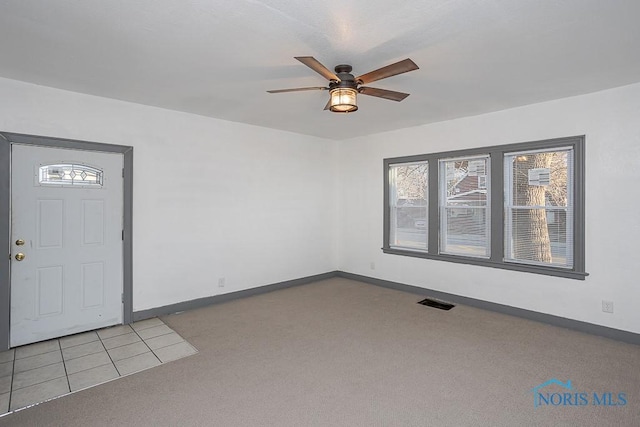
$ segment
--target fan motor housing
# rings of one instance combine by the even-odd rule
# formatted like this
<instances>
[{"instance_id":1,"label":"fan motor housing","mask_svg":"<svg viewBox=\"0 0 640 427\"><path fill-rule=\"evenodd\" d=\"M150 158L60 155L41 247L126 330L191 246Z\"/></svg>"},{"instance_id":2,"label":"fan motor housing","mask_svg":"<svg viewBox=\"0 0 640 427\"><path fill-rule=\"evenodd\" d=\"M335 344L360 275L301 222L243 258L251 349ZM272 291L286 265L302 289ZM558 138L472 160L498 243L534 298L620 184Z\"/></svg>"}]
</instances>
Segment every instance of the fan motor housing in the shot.
<instances>
[{"instance_id":1,"label":"fan motor housing","mask_svg":"<svg viewBox=\"0 0 640 427\"><path fill-rule=\"evenodd\" d=\"M348 88L357 89L358 84L355 80L355 77L350 73L352 70L352 66L347 64L341 64L334 67L336 74L340 80L339 82L333 81L330 82L329 87L330 90L336 88Z\"/></svg>"}]
</instances>

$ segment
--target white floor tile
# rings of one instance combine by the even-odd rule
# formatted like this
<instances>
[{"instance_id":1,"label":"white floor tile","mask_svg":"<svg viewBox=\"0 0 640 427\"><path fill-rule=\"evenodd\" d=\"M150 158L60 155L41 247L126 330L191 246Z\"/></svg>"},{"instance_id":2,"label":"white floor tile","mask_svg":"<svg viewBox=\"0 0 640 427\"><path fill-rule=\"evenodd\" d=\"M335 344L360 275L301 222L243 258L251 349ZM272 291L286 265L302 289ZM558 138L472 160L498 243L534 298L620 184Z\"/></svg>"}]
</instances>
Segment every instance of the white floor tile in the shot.
<instances>
[{"instance_id":1,"label":"white floor tile","mask_svg":"<svg viewBox=\"0 0 640 427\"><path fill-rule=\"evenodd\" d=\"M66 375L65 369L63 363L58 363L50 365L14 374L13 383L12 387L13 391L57 378L65 377Z\"/></svg>"},{"instance_id":2,"label":"white floor tile","mask_svg":"<svg viewBox=\"0 0 640 427\"><path fill-rule=\"evenodd\" d=\"M120 335L121 335L133 332L133 331L129 325L119 325L97 331L98 335L101 339L105 339Z\"/></svg>"},{"instance_id":3,"label":"white floor tile","mask_svg":"<svg viewBox=\"0 0 640 427\"><path fill-rule=\"evenodd\" d=\"M158 336L175 332L166 325L160 325L149 328L137 331L138 335L144 340Z\"/></svg>"},{"instance_id":4,"label":"white floor tile","mask_svg":"<svg viewBox=\"0 0 640 427\"><path fill-rule=\"evenodd\" d=\"M115 362L116 367L121 375L125 375L133 373L153 367L161 364L157 357L150 351L145 353L129 358L121 360Z\"/></svg>"},{"instance_id":5,"label":"white floor tile","mask_svg":"<svg viewBox=\"0 0 640 427\"><path fill-rule=\"evenodd\" d=\"M97 333L94 331L89 332L83 333L70 336L62 338L60 338L60 345L62 349L69 347L80 345L99 340Z\"/></svg>"},{"instance_id":6,"label":"white floor tile","mask_svg":"<svg viewBox=\"0 0 640 427\"><path fill-rule=\"evenodd\" d=\"M175 332L169 334L163 335L145 340L145 343L153 350L182 342L185 340Z\"/></svg>"},{"instance_id":7,"label":"white floor tile","mask_svg":"<svg viewBox=\"0 0 640 427\"><path fill-rule=\"evenodd\" d=\"M150 318L152 319L148 319L133 323L131 326L132 326L134 330L138 331L152 327L164 325L164 322L158 318Z\"/></svg>"},{"instance_id":8,"label":"white floor tile","mask_svg":"<svg viewBox=\"0 0 640 427\"><path fill-rule=\"evenodd\" d=\"M114 362L120 360L128 358L144 353L151 351L144 342L138 342L136 343L130 344L112 349L108 350L109 355Z\"/></svg>"},{"instance_id":9,"label":"white floor tile","mask_svg":"<svg viewBox=\"0 0 640 427\"><path fill-rule=\"evenodd\" d=\"M194 354L198 351L158 318L154 318L128 325L121 325L97 331L92 331L21 347L14 350L0 352L0 414L41 402L114 379L120 376L130 374L157 366L165 362Z\"/></svg>"},{"instance_id":10,"label":"white floor tile","mask_svg":"<svg viewBox=\"0 0 640 427\"><path fill-rule=\"evenodd\" d=\"M16 359L20 359L32 356L51 352L60 349L59 343L57 339L56 340L52 340L23 346L16 349L15 356Z\"/></svg>"},{"instance_id":11,"label":"white floor tile","mask_svg":"<svg viewBox=\"0 0 640 427\"><path fill-rule=\"evenodd\" d=\"M9 409L10 393L3 393L5 394L0 394L0 415L9 411Z\"/></svg>"},{"instance_id":12,"label":"white floor tile","mask_svg":"<svg viewBox=\"0 0 640 427\"><path fill-rule=\"evenodd\" d=\"M52 364L62 362L62 355L60 350L50 352L21 359L16 359L14 368L16 374L28 370L33 369Z\"/></svg>"},{"instance_id":13,"label":"white floor tile","mask_svg":"<svg viewBox=\"0 0 640 427\"><path fill-rule=\"evenodd\" d=\"M107 364L112 364L111 359L105 350L101 352L92 354L76 358L71 360L65 361L65 365L68 376L69 375L86 370L98 367Z\"/></svg>"},{"instance_id":14,"label":"white floor tile","mask_svg":"<svg viewBox=\"0 0 640 427\"><path fill-rule=\"evenodd\" d=\"M64 377L20 389L12 392L11 399L10 410L13 410L28 406L32 404L39 403L55 397L69 393L68 379Z\"/></svg>"},{"instance_id":15,"label":"white floor tile","mask_svg":"<svg viewBox=\"0 0 640 427\"><path fill-rule=\"evenodd\" d=\"M12 377L11 375L7 376L0 377L0 394L7 393L11 391Z\"/></svg>"},{"instance_id":16,"label":"white floor tile","mask_svg":"<svg viewBox=\"0 0 640 427\"><path fill-rule=\"evenodd\" d=\"M63 348L62 353L65 361L72 360L72 359L92 354L101 352L105 350L101 342L99 341L95 341L79 345L72 347Z\"/></svg>"},{"instance_id":17,"label":"white floor tile","mask_svg":"<svg viewBox=\"0 0 640 427\"><path fill-rule=\"evenodd\" d=\"M88 387L99 384L112 379L119 377L119 375L113 364L108 364L73 374L69 375L69 382L71 391L76 391Z\"/></svg>"},{"instance_id":18,"label":"white floor tile","mask_svg":"<svg viewBox=\"0 0 640 427\"><path fill-rule=\"evenodd\" d=\"M9 361L13 361L14 359L15 350L13 349L10 350L1 352L0 353L0 363L8 362Z\"/></svg>"},{"instance_id":19,"label":"white floor tile","mask_svg":"<svg viewBox=\"0 0 640 427\"><path fill-rule=\"evenodd\" d=\"M126 334L117 336L105 339L102 340L104 346L107 350L125 345L130 344L141 341L140 337L134 332Z\"/></svg>"},{"instance_id":20,"label":"white floor tile","mask_svg":"<svg viewBox=\"0 0 640 427\"><path fill-rule=\"evenodd\" d=\"M163 363L181 358L197 353L197 350L187 342L182 342L169 346L160 348L154 351L157 356Z\"/></svg>"},{"instance_id":21,"label":"white floor tile","mask_svg":"<svg viewBox=\"0 0 640 427\"><path fill-rule=\"evenodd\" d=\"M13 371L14 364L13 360L8 362L0 363L0 377L8 376L12 375Z\"/></svg>"}]
</instances>

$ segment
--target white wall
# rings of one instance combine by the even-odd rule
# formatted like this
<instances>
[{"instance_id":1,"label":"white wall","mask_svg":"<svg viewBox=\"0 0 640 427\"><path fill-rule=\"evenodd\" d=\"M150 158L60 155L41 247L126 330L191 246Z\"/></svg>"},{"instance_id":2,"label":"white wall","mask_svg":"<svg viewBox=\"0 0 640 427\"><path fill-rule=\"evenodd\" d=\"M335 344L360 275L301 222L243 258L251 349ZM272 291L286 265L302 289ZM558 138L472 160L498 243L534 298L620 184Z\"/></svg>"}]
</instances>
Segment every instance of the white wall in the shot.
<instances>
[{"instance_id":1,"label":"white wall","mask_svg":"<svg viewBox=\"0 0 640 427\"><path fill-rule=\"evenodd\" d=\"M134 150L134 278L134 311L161 306L187 300L260 286L335 270L337 265L335 232L336 143L331 141L70 92L0 78L0 130L133 146ZM224 289L217 286L220 276L227 280Z\"/></svg>"},{"instance_id":2,"label":"white wall","mask_svg":"<svg viewBox=\"0 0 640 427\"><path fill-rule=\"evenodd\" d=\"M640 84L500 112L338 142L331 141L43 87L0 78L0 130L134 146L134 311L336 270L381 278L640 333L639 287L640 264L636 259L640 238L638 183L640 179ZM392 255L382 253L382 162L383 158L585 134L587 162L586 266L590 276L581 281ZM601 313L601 300L614 300L615 314ZM218 288L218 277L226 277L226 287Z\"/></svg>"},{"instance_id":3,"label":"white wall","mask_svg":"<svg viewBox=\"0 0 640 427\"><path fill-rule=\"evenodd\" d=\"M340 208L339 236L340 270L437 290L634 332L640 333L640 263L637 258L640 253L640 191L640 83L630 86L478 116L433 124L344 141L339 144ZM408 257L382 253L383 201L383 158L393 157L555 138L586 134L586 269L590 275L583 281ZM614 300L614 314L602 313L601 300Z\"/></svg>"}]
</instances>

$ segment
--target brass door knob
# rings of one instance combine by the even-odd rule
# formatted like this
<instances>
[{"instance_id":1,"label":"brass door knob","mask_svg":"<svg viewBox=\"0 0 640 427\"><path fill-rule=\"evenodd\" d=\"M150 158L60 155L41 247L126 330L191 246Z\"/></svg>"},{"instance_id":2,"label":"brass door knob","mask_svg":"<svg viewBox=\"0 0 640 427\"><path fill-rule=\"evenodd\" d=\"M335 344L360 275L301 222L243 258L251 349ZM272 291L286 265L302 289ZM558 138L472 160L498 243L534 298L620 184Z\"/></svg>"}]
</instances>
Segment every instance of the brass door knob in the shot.
<instances>
[{"instance_id":1,"label":"brass door knob","mask_svg":"<svg viewBox=\"0 0 640 427\"><path fill-rule=\"evenodd\" d=\"M21 239L19 239L15 241L15 243L17 246L21 246L25 244L25 240Z\"/></svg>"},{"instance_id":2,"label":"brass door knob","mask_svg":"<svg viewBox=\"0 0 640 427\"><path fill-rule=\"evenodd\" d=\"M25 254L23 253L19 253L15 255L15 259L18 261L22 261L25 257Z\"/></svg>"}]
</instances>

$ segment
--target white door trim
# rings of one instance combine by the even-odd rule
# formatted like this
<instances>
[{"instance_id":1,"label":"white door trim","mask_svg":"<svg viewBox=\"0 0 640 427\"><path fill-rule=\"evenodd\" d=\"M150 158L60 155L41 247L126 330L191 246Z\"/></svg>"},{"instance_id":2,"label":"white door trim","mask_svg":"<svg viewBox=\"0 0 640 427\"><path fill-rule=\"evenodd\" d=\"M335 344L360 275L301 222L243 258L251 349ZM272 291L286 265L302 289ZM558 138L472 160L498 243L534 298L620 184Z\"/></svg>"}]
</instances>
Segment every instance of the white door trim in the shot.
<instances>
[{"instance_id":1,"label":"white door trim","mask_svg":"<svg viewBox=\"0 0 640 427\"><path fill-rule=\"evenodd\" d=\"M11 177L11 144L16 143L47 147L118 153L123 154L124 160L123 223L123 324L132 323L133 317L132 294L133 287L132 280L132 226L133 148L134 147L29 135L0 132L0 213L0 246L6 249L5 255L0 254L0 351L9 349L10 327L10 308L11 296L10 292L11 266L11 243L10 239L11 213L10 199Z\"/></svg>"}]
</instances>

